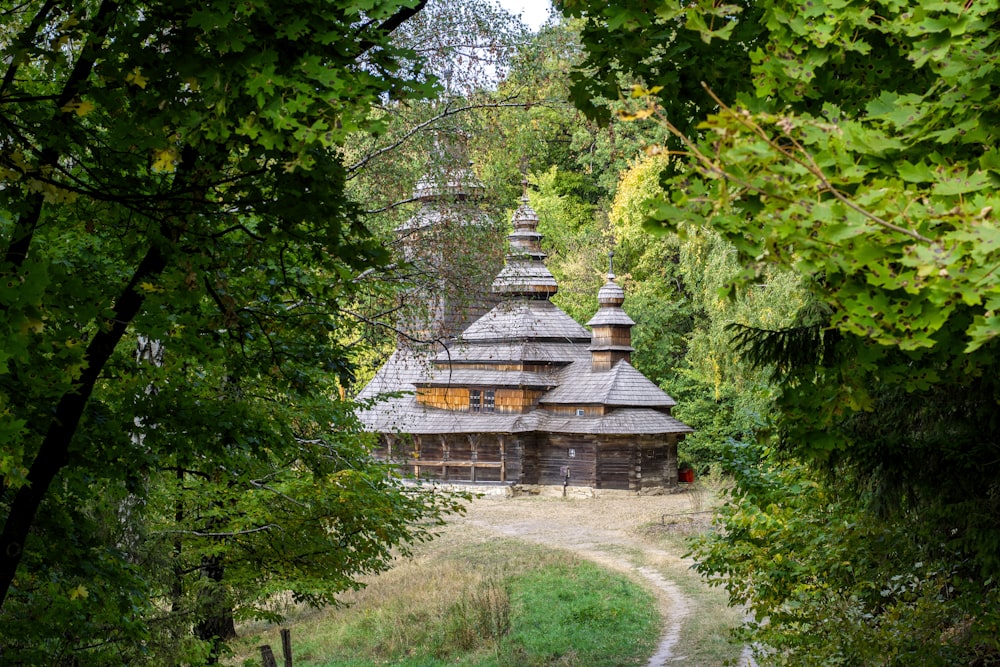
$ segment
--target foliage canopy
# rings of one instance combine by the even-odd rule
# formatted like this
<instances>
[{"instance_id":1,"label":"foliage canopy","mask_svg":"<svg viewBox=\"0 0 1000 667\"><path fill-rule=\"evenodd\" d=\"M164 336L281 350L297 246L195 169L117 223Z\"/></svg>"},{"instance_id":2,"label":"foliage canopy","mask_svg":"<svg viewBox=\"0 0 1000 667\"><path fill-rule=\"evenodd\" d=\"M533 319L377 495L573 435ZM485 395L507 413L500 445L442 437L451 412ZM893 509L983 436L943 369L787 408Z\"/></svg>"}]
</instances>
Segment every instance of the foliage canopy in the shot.
<instances>
[{"instance_id":1,"label":"foliage canopy","mask_svg":"<svg viewBox=\"0 0 1000 667\"><path fill-rule=\"evenodd\" d=\"M361 223L357 207L344 194L347 173L339 150L350 133L382 130L372 107L387 100L420 99L434 93L434 78L421 73L419 53L393 45L391 33L423 8L424 1L312 2L50 2L5 3L0 36L6 50L0 92L0 488L0 641L5 661L35 664L77 660L123 664L147 659L212 660L233 614L266 612L263 602L275 589L292 589L303 600L326 601L362 573L384 567L394 546L424 538L453 500L407 491L370 460L346 405L331 399L351 374L343 347L349 323L338 310L360 272L388 261L386 251Z\"/></svg>"},{"instance_id":2,"label":"foliage canopy","mask_svg":"<svg viewBox=\"0 0 1000 667\"><path fill-rule=\"evenodd\" d=\"M911 552L907 536L919 535L926 548L919 560L947 573L901 603L914 615L926 604L943 611L938 621L922 615L923 644L913 649L933 664L967 664L997 656L990 613L1000 572L1000 475L997 368L1000 286L996 189L1000 179L996 148L1000 45L997 2L760 3L605 3L565 0L556 4L585 23L583 43L588 55L573 87L578 105L596 115L589 98L634 94L650 104L632 117L654 117L674 135L665 146L681 155L680 168L664 172L665 193L651 205L652 229L680 230L709 225L736 248L744 270L731 289L755 283L774 266L789 268L803 278L810 297L791 328L743 330L743 351L769 368L778 369L775 429L759 456L809 466L804 477L846 503L839 511L866 524L888 522L876 540L850 537L861 558ZM739 578L771 575L766 540L792 524L780 508L755 496L744 474L721 543L705 572L734 575L729 589L773 623L757 637L782 651L809 650L802 630L830 620L814 582L828 580L831 594L850 600L881 575L872 572L837 578L800 543L789 546L788 588L745 589ZM865 662L852 643L870 632L887 642L902 608L870 601L851 617L851 632L831 633L825 659ZM806 515L794 525L801 540L837 540L841 532L816 519L832 505L813 496L799 508ZM742 527L753 507L767 524L747 542ZM780 622L779 605L801 604L808 597L808 611ZM915 654L888 652L901 665ZM947 656L932 649L934 640L948 644Z\"/></svg>"}]
</instances>

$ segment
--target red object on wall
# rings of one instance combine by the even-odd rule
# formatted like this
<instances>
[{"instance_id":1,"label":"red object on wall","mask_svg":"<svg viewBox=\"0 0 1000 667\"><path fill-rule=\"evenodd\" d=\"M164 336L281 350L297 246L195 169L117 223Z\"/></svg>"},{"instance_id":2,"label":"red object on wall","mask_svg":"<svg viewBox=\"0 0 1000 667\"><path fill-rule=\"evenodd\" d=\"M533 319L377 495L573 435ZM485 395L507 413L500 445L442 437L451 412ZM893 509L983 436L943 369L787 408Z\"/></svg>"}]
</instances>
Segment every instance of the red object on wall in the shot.
<instances>
[{"instance_id":1,"label":"red object on wall","mask_svg":"<svg viewBox=\"0 0 1000 667\"><path fill-rule=\"evenodd\" d=\"M686 483L693 483L695 476L693 469L688 468L686 469L680 469L678 472L678 481Z\"/></svg>"}]
</instances>

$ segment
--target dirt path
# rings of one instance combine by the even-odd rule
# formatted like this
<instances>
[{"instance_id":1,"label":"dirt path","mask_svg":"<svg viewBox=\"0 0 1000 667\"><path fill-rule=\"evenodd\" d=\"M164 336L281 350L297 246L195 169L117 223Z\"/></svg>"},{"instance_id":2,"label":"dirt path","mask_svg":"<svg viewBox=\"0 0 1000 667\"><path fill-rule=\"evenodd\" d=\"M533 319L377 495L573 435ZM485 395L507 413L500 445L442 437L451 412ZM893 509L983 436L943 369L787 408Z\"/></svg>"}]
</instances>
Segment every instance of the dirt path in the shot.
<instances>
[{"instance_id":1,"label":"dirt path","mask_svg":"<svg viewBox=\"0 0 1000 667\"><path fill-rule=\"evenodd\" d=\"M496 534L513 537L575 552L582 557L610 568L624 572L644 582L656 595L665 626L656 651L646 667L663 667L685 662L683 647L679 646L682 630L692 614L693 603L670 574L691 565L680 554L659 548L643 537L641 527L661 522L662 517L700 510L702 499L688 494L657 496L573 496L568 497L519 497L487 496L472 503L466 516L458 521ZM752 665L745 650L739 665Z\"/></svg>"}]
</instances>

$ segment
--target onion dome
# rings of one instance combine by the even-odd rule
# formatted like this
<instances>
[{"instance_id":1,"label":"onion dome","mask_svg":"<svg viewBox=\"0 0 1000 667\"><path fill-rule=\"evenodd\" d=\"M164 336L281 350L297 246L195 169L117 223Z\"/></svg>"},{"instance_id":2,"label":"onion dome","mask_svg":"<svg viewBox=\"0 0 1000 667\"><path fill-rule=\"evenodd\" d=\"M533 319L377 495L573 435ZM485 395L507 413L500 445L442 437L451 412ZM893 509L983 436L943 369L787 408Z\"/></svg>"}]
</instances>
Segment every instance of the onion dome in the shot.
<instances>
[{"instance_id":1,"label":"onion dome","mask_svg":"<svg viewBox=\"0 0 1000 667\"><path fill-rule=\"evenodd\" d=\"M537 231L538 215L529 205L527 194L527 182L523 181L524 193L521 199L521 204L512 217L514 231L508 237L510 247L505 266L493 282L492 291L497 295L541 299L548 299L557 292L558 286L554 277L543 262L547 255L541 249L542 235Z\"/></svg>"},{"instance_id":2,"label":"onion dome","mask_svg":"<svg viewBox=\"0 0 1000 667\"><path fill-rule=\"evenodd\" d=\"M623 288L615 282L616 275L610 272L607 276L608 282L599 289L598 296L599 310L586 325L593 327L611 325L630 327L636 323L622 310L622 305L625 299L625 294Z\"/></svg>"}]
</instances>

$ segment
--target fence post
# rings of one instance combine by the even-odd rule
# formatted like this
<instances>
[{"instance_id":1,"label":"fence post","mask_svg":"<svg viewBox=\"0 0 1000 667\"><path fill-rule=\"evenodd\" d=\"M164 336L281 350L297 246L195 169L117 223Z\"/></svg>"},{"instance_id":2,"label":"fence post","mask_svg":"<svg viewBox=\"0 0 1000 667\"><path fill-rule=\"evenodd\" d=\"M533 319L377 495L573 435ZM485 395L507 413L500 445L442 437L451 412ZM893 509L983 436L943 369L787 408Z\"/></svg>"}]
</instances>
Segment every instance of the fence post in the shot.
<instances>
[{"instance_id":1,"label":"fence post","mask_svg":"<svg viewBox=\"0 0 1000 667\"><path fill-rule=\"evenodd\" d=\"M293 660L290 633L290 629L285 628L280 630L284 660L284 667L293 667Z\"/></svg>"},{"instance_id":2,"label":"fence post","mask_svg":"<svg viewBox=\"0 0 1000 667\"><path fill-rule=\"evenodd\" d=\"M262 645L260 648L261 655L263 663L263 667L278 667L270 645Z\"/></svg>"}]
</instances>

